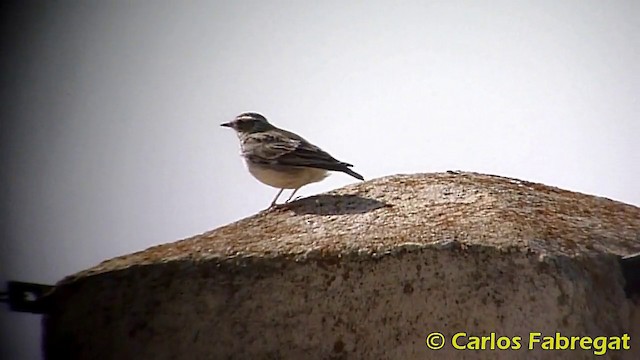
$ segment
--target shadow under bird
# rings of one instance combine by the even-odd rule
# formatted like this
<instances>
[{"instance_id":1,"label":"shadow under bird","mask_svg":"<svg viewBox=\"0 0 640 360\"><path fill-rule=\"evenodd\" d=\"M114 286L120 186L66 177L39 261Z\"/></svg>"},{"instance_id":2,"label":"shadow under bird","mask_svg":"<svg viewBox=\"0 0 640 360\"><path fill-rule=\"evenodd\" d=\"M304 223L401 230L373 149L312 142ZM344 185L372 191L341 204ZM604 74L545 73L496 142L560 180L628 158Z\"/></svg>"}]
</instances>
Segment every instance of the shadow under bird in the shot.
<instances>
[{"instance_id":1,"label":"shadow under bird","mask_svg":"<svg viewBox=\"0 0 640 360\"><path fill-rule=\"evenodd\" d=\"M231 122L220 124L222 126L234 129L240 141L241 153L249 171L256 179L265 184L280 189L269 207L273 207L284 189L290 189L294 190L285 203L289 202L302 186L322 180L328 176L328 171L337 171L346 173L360 180L365 180L362 176L350 169L353 165L337 160L329 154L296 134L276 127L268 122L265 117L257 113L247 112L239 115Z\"/></svg>"}]
</instances>

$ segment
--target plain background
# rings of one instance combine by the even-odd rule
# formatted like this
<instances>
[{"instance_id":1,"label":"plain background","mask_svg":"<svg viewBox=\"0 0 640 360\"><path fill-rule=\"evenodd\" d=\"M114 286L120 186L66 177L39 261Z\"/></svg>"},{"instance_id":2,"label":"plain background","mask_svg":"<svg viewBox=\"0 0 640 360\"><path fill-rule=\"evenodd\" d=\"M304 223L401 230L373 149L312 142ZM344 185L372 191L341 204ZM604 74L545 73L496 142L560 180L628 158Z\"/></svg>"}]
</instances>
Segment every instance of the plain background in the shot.
<instances>
[{"instance_id":1,"label":"plain background","mask_svg":"<svg viewBox=\"0 0 640 360\"><path fill-rule=\"evenodd\" d=\"M587 0L509 1L81 1L2 2L1 106L1 216L0 281L18 280L50 284L103 260L194 235L264 210L277 191L257 182L246 172L233 131L218 126L244 111L259 111L278 126L297 132L341 160L356 164L354 169L369 179L392 174L467 170L519 178L640 205L640 119L640 2ZM13 313L1 308L1 359L39 359L40 316ZM353 182L354 178L337 173L325 181L303 188L299 195L312 195Z\"/></svg>"}]
</instances>

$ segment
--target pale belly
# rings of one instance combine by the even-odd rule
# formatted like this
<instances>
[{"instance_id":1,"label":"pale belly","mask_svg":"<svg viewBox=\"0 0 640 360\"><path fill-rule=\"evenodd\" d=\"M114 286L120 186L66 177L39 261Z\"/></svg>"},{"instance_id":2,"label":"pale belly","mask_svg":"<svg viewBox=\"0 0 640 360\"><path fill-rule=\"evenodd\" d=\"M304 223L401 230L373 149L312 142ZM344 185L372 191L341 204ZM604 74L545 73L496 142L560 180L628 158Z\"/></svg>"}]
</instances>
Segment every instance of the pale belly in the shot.
<instances>
[{"instance_id":1,"label":"pale belly","mask_svg":"<svg viewBox=\"0 0 640 360\"><path fill-rule=\"evenodd\" d=\"M275 170L262 166L247 163L248 170L256 179L265 184L280 189L297 189L307 184L320 181L328 176L328 171L321 169L301 167L292 167L285 170Z\"/></svg>"}]
</instances>

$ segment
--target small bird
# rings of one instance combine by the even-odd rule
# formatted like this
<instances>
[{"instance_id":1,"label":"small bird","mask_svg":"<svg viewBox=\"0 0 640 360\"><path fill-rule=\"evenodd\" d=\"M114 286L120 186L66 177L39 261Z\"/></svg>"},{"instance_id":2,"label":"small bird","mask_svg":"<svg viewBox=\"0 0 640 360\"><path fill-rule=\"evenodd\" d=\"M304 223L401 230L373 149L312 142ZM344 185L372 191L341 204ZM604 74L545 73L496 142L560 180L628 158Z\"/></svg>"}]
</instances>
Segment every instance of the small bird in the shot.
<instances>
[{"instance_id":1,"label":"small bird","mask_svg":"<svg viewBox=\"0 0 640 360\"><path fill-rule=\"evenodd\" d=\"M326 152L294 133L276 127L268 122L266 118L258 113L248 112L239 115L232 121L221 125L235 130L240 141L242 155L250 172L256 179L265 184L280 189L269 207L273 207L284 189L290 189L294 190L285 203L289 202L301 187L310 183L322 181L328 175L328 171L339 171L350 175L360 180L365 180L362 176L350 169L353 165L337 160Z\"/></svg>"}]
</instances>

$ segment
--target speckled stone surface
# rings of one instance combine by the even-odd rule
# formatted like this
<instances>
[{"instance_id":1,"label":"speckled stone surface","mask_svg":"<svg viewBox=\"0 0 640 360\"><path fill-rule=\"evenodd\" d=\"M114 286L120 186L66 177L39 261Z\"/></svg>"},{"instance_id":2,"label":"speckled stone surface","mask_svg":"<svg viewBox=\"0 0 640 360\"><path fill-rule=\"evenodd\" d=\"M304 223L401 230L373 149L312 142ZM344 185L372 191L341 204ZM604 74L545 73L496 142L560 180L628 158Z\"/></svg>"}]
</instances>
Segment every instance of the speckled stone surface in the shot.
<instances>
[{"instance_id":1,"label":"speckled stone surface","mask_svg":"<svg viewBox=\"0 0 640 360\"><path fill-rule=\"evenodd\" d=\"M106 261L61 281L54 292L52 313L44 318L44 351L48 358L135 359L303 358L326 359L523 358L594 358L590 351L492 350L455 350L448 344L438 352L425 347L425 337L432 331L442 332L446 338L461 330L474 335L522 336L525 349L529 331L552 335L558 331L569 336L611 336L629 333L636 346L629 351L608 351L619 359L637 359L640 354L640 317L637 304L625 297L617 256L640 251L640 208L613 201L514 179L471 173L397 175L359 183L273 209L191 238Z\"/></svg>"}]
</instances>

